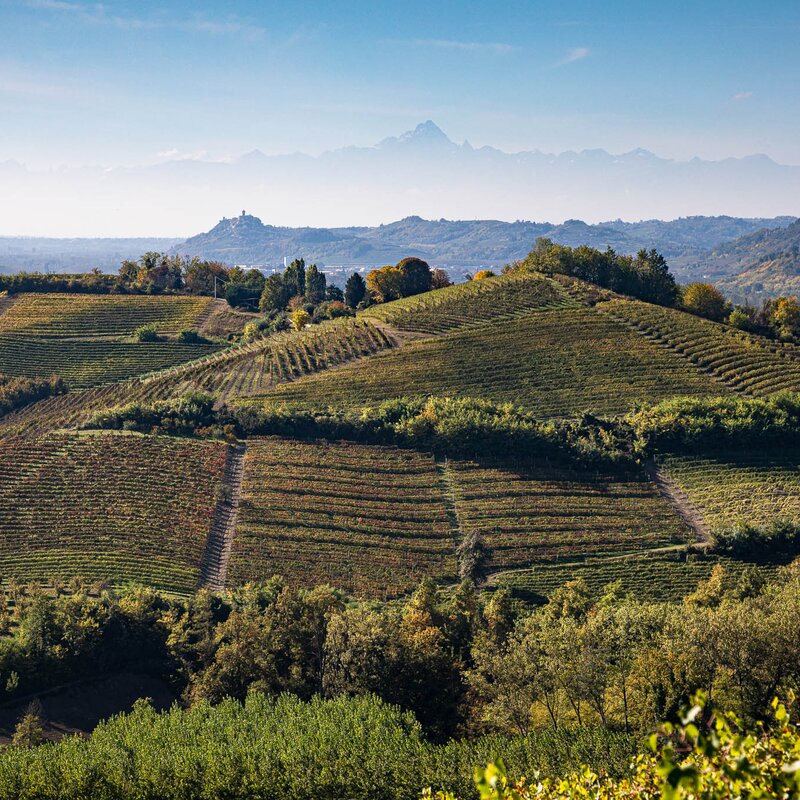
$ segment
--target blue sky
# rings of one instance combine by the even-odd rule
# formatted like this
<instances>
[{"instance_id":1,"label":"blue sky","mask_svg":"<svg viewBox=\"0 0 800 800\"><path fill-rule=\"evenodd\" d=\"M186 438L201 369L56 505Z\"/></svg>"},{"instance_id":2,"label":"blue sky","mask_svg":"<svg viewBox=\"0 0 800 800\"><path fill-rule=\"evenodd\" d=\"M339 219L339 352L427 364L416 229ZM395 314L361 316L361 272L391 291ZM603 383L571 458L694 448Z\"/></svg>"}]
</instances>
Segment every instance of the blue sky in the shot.
<instances>
[{"instance_id":1,"label":"blue sky","mask_svg":"<svg viewBox=\"0 0 800 800\"><path fill-rule=\"evenodd\" d=\"M303 151L311 154L350 144L368 145L431 118L455 140L497 146L504 150L539 149L547 151L601 147L616 153L642 146L668 158L720 158L763 152L783 163L800 164L800 1L763 2L493 2L236 2L81 2L77 0L0 0L0 160L13 158L35 167L94 163L108 165L147 163L192 154L218 160L258 148L267 153Z\"/></svg>"}]
</instances>

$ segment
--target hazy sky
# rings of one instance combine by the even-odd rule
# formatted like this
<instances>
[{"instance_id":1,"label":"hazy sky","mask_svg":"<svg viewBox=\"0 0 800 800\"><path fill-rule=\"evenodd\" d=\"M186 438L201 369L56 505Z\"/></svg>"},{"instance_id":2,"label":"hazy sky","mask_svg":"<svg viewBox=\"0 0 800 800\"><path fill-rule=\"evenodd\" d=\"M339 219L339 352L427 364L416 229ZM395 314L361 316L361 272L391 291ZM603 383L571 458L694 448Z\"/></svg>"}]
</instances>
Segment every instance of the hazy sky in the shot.
<instances>
[{"instance_id":1,"label":"hazy sky","mask_svg":"<svg viewBox=\"0 0 800 800\"><path fill-rule=\"evenodd\" d=\"M601 147L617 153L642 146L668 158L719 158L763 152L783 163L800 164L800 4L798 0L655 2L613 0L578 2L401 2L285 2L81 2L77 0L0 0L0 161L13 158L35 167L83 164L142 164L193 153L217 160L258 148L267 153L302 151L314 154L348 144L368 145L431 117L455 140L513 150L538 148L547 151Z\"/></svg>"}]
</instances>

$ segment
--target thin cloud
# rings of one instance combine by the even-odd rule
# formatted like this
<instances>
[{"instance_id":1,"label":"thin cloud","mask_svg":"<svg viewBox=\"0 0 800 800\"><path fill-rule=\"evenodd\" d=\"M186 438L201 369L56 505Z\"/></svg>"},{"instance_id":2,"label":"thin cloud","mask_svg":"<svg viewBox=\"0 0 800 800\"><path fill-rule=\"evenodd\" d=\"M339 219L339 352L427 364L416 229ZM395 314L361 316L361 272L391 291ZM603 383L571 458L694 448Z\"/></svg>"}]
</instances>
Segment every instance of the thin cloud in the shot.
<instances>
[{"instance_id":1,"label":"thin cloud","mask_svg":"<svg viewBox=\"0 0 800 800\"><path fill-rule=\"evenodd\" d=\"M249 39L261 38L265 32L263 28L235 18L219 19L212 19L201 17L185 20L165 18L149 18L116 14L103 4L88 4L68 2L64 0L27 0L26 5L32 9L73 15L86 23L112 26L124 30L151 30L166 29L177 30L189 33L203 33L213 35L239 35Z\"/></svg>"},{"instance_id":2,"label":"thin cloud","mask_svg":"<svg viewBox=\"0 0 800 800\"><path fill-rule=\"evenodd\" d=\"M508 43L463 41L442 39L418 39L411 42L417 46L421 46L452 50L466 51L471 52L489 52L502 55L515 51L517 47Z\"/></svg>"},{"instance_id":3,"label":"thin cloud","mask_svg":"<svg viewBox=\"0 0 800 800\"><path fill-rule=\"evenodd\" d=\"M172 148L156 153L156 158L164 160L173 161L189 160L191 161L204 160L208 155L208 151L204 149L191 152L182 151L176 148Z\"/></svg>"},{"instance_id":4,"label":"thin cloud","mask_svg":"<svg viewBox=\"0 0 800 800\"><path fill-rule=\"evenodd\" d=\"M0 95L11 95L32 98L65 99L76 99L82 96L83 92L69 86L53 82L48 79L34 78L23 75L5 74L0 73Z\"/></svg>"},{"instance_id":5,"label":"thin cloud","mask_svg":"<svg viewBox=\"0 0 800 800\"><path fill-rule=\"evenodd\" d=\"M744 101L750 99L753 95L753 91L744 91L735 94L729 99L734 102L739 102Z\"/></svg>"},{"instance_id":6,"label":"thin cloud","mask_svg":"<svg viewBox=\"0 0 800 800\"><path fill-rule=\"evenodd\" d=\"M557 62L555 66L564 66L584 59L590 55L590 50L585 47L578 47L570 50L564 58L558 62Z\"/></svg>"}]
</instances>

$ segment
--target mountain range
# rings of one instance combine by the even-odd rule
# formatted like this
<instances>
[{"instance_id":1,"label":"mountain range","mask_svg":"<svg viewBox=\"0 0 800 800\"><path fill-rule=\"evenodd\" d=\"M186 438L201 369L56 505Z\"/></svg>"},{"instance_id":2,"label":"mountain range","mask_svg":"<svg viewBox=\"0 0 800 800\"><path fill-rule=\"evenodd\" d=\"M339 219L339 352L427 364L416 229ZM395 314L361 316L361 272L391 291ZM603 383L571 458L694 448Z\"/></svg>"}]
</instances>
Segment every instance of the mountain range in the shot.
<instances>
[{"instance_id":1,"label":"mountain range","mask_svg":"<svg viewBox=\"0 0 800 800\"><path fill-rule=\"evenodd\" d=\"M346 147L313 156L302 154L268 155L256 150L224 162L181 158L144 166L119 167L97 166L33 171L14 161L0 162L0 179L5 190L0 197L0 218L7 233L40 235L46 219L50 235L128 235L175 236L176 232L196 230L196 220L218 218L221 209L253 209L278 227L302 225L336 229L358 220L369 226L414 215L434 219L561 220L579 218L593 222L609 218L633 220L726 214L744 217L772 217L795 212L800 190L800 167L779 164L764 155L709 161L696 158L687 161L667 160L641 148L617 155L598 149L549 154L536 150L508 153L490 146L474 147L468 142L456 144L430 119L412 130L369 147Z\"/></svg>"}]
</instances>

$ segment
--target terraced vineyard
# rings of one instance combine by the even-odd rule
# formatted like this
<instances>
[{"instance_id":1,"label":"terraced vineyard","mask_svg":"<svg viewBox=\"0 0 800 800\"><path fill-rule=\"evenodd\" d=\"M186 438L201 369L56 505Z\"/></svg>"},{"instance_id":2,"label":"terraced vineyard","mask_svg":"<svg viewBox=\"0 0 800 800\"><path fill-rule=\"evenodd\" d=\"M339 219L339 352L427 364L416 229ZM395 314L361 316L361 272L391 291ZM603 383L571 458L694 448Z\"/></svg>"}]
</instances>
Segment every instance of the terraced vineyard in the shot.
<instances>
[{"instance_id":1,"label":"terraced vineyard","mask_svg":"<svg viewBox=\"0 0 800 800\"><path fill-rule=\"evenodd\" d=\"M281 381L290 381L314 370L323 370L394 346L396 342L380 329L368 322L349 319L330 322L299 332L285 333L228 348L205 357L152 375L47 400L0 420L0 434L37 432L77 426L88 419L94 411L137 401L146 402L180 396L188 391L197 390L211 392L221 399L229 400L268 390Z\"/></svg>"},{"instance_id":2,"label":"terraced vineyard","mask_svg":"<svg viewBox=\"0 0 800 800\"><path fill-rule=\"evenodd\" d=\"M613 300L598 306L603 312L651 338L707 372L737 391L759 396L782 390L800 391L800 347L776 342L675 310L631 300Z\"/></svg>"},{"instance_id":3,"label":"terraced vineyard","mask_svg":"<svg viewBox=\"0 0 800 800\"><path fill-rule=\"evenodd\" d=\"M108 295L41 293L19 294L0 317L0 334L22 334L55 338L96 336L113 337L128 336L139 326L154 323L163 334L174 334L183 329L194 327L211 302L211 298L182 296Z\"/></svg>"},{"instance_id":4,"label":"terraced vineyard","mask_svg":"<svg viewBox=\"0 0 800 800\"><path fill-rule=\"evenodd\" d=\"M381 320L400 329L415 332L437 334L457 328L479 324L494 320L512 320L530 311L577 306L576 301L556 282L536 273L519 274L519 273L454 285L440 290L370 307L362 315Z\"/></svg>"},{"instance_id":5,"label":"terraced vineyard","mask_svg":"<svg viewBox=\"0 0 800 800\"><path fill-rule=\"evenodd\" d=\"M19 376L38 377L61 376L72 390L122 380L207 355L219 349L216 345L184 344L174 341L143 343L130 341L130 336L137 327L151 323L157 325L160 332L168 335L198 325L211 309L211 299L180 296L145 296L62 294L23 294L7 300L4 312L0 314L0 372Z\"/></svg>"},{"instance_id":6,"label":"terraced vineyard","mask_svg":"<svg viewBox=\"0 0 800 800\"><path fill-rule=\"evenodd\" d=\"M390 447L372 447L348 443L304 442L270 437L248 440L238 522L228 574L230 584L282 574L290 583L311 586L326 582L365 597L392 597L411 590L424 575L453 580L456 574L454 535L448 520L442 485L432 456Z\"/></svg>"},{"instance_id":7,"label":"terraced vineyard","mask_svg":"<svg viewBox=\"0 0 800 800\"><path fill-rule=\"evenodd\" d=\"M313 376L278 388L268 395L269 402L290 402L312 407L355 407L389 398L413 394L430 395L471 396L496 401L511 401L526 405L542 417L567 417L590 411L599 414L620 414L639 404L658 401L676 395L717 395L728 390L680 357L591 308L579 307L532 313L524 317L475 328L469 328L417 342L330 373Z\"/></svg>"},{"instance_id":8,"label":"terraced vineyard","mask_svg":"<svg viewBox=\"0 0 800 800\"><path fill-rule=\"evenodd\" d=\"M521 598L540 602L556 589L568 581L582 578L595 593L600 593L608 584L620 580L623 592L629 592L639 599L656 601L677 602L696 589L698 583L708 578L715 564L721 563L725 570L725 583L733 589L743 570L751 566L745 562L722 558L706 557L679 552L672 553L657 553L649 555L586 559L559 563L544 563L531 568L498 573L490 579L490 585L510 588ZM777 567L770 565L758 565L757 569L766 577L774 573Z\"/></svg>"},{"instance_id":9,"label":"terraced vineyard","mask_svg":"<svg viewBox=\"0 0 800 800\"><path fill-rule=\"evenodd\" d=\"M575 470L556 469L543 463L509 466L450 461L448 472L452 477L460 526L466 535L476 534L491 553L486 567L494 571L571 558L645 551L649 549L684 544L692 538L673 508L663 498L656 487L642 476L622 478Z\"/></svg>"},{"instance_id":10,"label":"terraced vineyard","mask_svg":"<svg viewBox=\"0 0 800 800\"><path fill-rule=\"evenodd\" d=\"M785 518L800 522L800 457L791 455L774 455L767 453L728 453L713 457L671 457L664 459L664 465L669 475L702 513L707 526L711 529L729 527L740 521L762 524L778 519Z\"/></svg>"},{"instance_id":11,"label":"terraced vineyard","mask_svg":"<svg viewBox=\"0 0 800 800\"><path fill-rule=\"evenodd\" d=\"M47 583L56 577L66 579L79 574L88 580L139 581L170 591L189 592L197 588L201 563L222 483L228 447L222 443L135 435L58 433L36 438L9 437L0 439L0 493L4 499L0 511L0 577Z\"/></svg>"}]
</instances>

